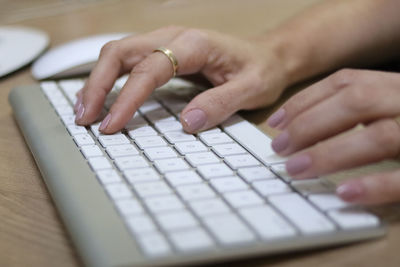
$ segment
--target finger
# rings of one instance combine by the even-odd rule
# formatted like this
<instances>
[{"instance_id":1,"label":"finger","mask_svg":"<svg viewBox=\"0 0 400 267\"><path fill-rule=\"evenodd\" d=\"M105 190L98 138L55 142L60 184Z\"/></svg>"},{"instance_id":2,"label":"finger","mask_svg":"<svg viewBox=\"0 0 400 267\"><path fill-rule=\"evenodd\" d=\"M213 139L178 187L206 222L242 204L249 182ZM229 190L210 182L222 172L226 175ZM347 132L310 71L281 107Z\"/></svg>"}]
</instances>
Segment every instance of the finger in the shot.
<instances>
[{"instance_id":1,"label":"finger","mask_svg":"<svg viewBox=\"0 0 400 267\"><path fill-rule=\"evenodd\" d=\"M78 124L85 125L89 124L96 120L103 107L106 96L112 88L116 79L123 74L130 71L133 67L141 61L157 47L166 43L173 39L184 28L178 27L170 27L158 30L145 35L128 37L118 41L113 41L106 44L102 49L100 53L99 59L83 89L82 106L76 121Z\"/></svg>"},{"instance_id":2,"label":"finger","mask_svg":"<svg viewBox=\"0 0 400 267\"><path fill-rule=\"evenodd\" d=\"M395 202L400 201L400 170L374 174L347 181L343 183L337 187L336 192L343 200L354 203L361 204L380 204L391 203Z\"/></svg>"},{"instance_id":3,"label":"finger","mask_svg":"<svg viewBox=\"0 0 400 267\"><path fill-rule=\"evenodd\" d=\"M171 62L167 56L160 52L156 52L151 54L134 67L126 83L117 99L112 106L109 113L99 128L102 132L107 134L115 132L121 129L133 115L136 110L140 107L148 96L152 93L154 89L164 84L172 78L173 74L173 67ZM197 72L207 63L208 48L207 44L203 41L201 34L188 31L179 35L170 43L166 45L174 54L178 62L178 74L183 75Z\"/></svg>"},{"instance_id":4,"label":"finger","mask_svg":"<svg viewBox=\"0 0 400 267\"><path fill-rule=\"evenodd\" d=\"M189 133L194 133L211 128L219 124L241 108L248 100L251 95L247 96L249 91L246 87L247 84L244 80L234 79L226 83L214 88L208 90L196 96L184 109L181 113L181 122L185 131Z\"/></svg>"},{"instance_id":5,"label":"finger","mask_svg":"<svg viewBox=\"0 0 400 267\"><path fill-rule=\"evenodd\" d=\"M353 127L359 123L366 123L381 118L393 117L400 113L400 107L397 100L400 99L400 91L396 88L399 81L398 75L392 75L388 74L384 80L385 89L377 88L376 84L371 85L363 83L346 88L326 99L321 101L295 117L286 127L283 133L272 142L273 147L277 153L284 155L288 155L318 142L345 131Z\"/></svg>"},{"instance_id":6,"label":"finger","mask_svg":"<svg viewBox=\"0 0 400 267\"><path fill-rule=\"evenodd\" d=\"M290 158L286 163L287 172L293 177L298 179L314 177L321 175L370 163L397 156L400 152L400 126L394 119L385 119L370 124L366 128L333 138L323 142L297 154Z\"/></svg>"}]
</instances>

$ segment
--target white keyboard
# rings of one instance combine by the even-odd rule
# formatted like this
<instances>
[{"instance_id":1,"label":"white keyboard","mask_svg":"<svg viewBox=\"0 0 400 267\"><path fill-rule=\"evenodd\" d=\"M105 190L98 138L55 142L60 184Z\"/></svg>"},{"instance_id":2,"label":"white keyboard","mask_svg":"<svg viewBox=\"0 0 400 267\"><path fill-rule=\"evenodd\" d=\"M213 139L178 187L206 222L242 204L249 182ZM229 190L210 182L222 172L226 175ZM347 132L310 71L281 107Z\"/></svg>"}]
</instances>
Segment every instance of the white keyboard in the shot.
<instances>
[{"instance_id":1,"label":"white keyboard","mask_svg":"<svg viewBox=\"0 0 400 267\"><path fill-rule=\"evenodd\" d=\"M74 141L82 156L95 174L133 238L147 258L165 257L177 254L198 253L233 247L243 247L299 238L306 236L329 236L357 229L374 229L381 225L378 218L360 207L353 207L339 199L334 193L335 186L325 179L315 179L293 182L284 171L283 159L275 156L270 147L271 139L237 114L218 127L193 135L183 132L178 115L193 95L194 88L187 90L182 87L193 87L175 80L155 92L139 109L123 130L113 135L103 135L98 132L99 122L88 127L75 126L73 108L76 98L75 93L83 87L84 80L64 80L59 82L47 81L41 83L41 87ZM104 115L116 97L125 80L120 78L105 103Z\"/></svg>"}]
</instances>

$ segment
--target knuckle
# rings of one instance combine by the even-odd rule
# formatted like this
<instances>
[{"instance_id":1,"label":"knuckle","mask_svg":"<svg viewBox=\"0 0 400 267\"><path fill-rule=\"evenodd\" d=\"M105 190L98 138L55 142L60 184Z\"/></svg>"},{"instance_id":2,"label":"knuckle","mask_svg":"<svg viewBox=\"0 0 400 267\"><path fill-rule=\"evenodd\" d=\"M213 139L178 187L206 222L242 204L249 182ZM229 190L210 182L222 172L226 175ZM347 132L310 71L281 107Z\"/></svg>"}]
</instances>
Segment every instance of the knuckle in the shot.
<instances>
[{"instance_id":1,"label":"knuckle","mask_svg":"<svg viewBox=\"0 0 400 267\"><path fill-rule=\"evenodd\" d=\"M117 41L112 41L108 42L102 47L100 52L100 56L102 56L106 54L110 54L117 53L119 49L119 42Z\"/></svg>"},{"instance_id":2,"label":"knuckle","mask_svg":"<svg viewBox=\"0 0 400 267\"><path fill-rule=\"evenodd\" d=\"M357 79L359 75L359 71L354 69L349 69L345 68L347 69L342 69L336 72L330 76L331 83L332 83L335 88L343 88L348 86L354 83Z\"/></svg>"},{"instance_id":3,"label":"knuckle","mask_svg":"<svg viewBox=\"0 0 400 267\"><path fill-rule=\"evenodd\" d=\"M375 92L368 87L356 86L347 89L344 95L344 104L347 109L357 113L365 112L371 110L376 104L378 100L378 99Z\"/></svg>"},{"instance_id":4,"label":"knuckle","mask_svg":"<svg viewBox=\"0 0 400 267\"><path fill-rule=\"evenodd\" d=\"M207 42L208 38L208 37L207 33L199 29L191 28L187 29L186 29L183 31L181 33L178 37L180 39L184 42L189 42L195 44L199 44L201 45Z\"/></svg>"},{"instance_id":5,"label":"knuckle","mask_svg":"<svg viewBox=\"0 0 400 267\"><path fill-rule=\"evenodd\" d=\"M390 119L386 119L381 121L374 125L373 129L370 134L370 138L376 142L377 146L385 151L390 156L397 156L400 152L400 125L394 120Z\"/></svg>"}]
</instances>

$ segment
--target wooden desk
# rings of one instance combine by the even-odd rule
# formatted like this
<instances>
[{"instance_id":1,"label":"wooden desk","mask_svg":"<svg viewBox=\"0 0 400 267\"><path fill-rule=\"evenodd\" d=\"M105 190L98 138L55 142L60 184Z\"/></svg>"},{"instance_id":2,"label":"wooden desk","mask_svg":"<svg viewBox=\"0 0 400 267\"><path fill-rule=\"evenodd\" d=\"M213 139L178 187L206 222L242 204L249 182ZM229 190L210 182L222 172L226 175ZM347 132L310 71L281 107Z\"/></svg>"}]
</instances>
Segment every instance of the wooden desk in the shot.
<instances>
[{"instance_id":1,"label":"wooden desk","mask_svg":"<svg viewBox=\"0 0 400 267\"><path fill-rule=\"evenodd\" d=\"M71 243L44 184L35 163L13 118L11 109L7 100L8 93L12 87L23 84L30 84L34 82L27 67L0 80L0 234L0 266L81 266L79 258ZM218 1L208 0L192 0L158 1L154 0L126 1L108 1L78 9L59 10L57 15L44 17L39 14L37 18L20 21L19 25L38 27L48 32L54 45L76 38L97 33L130 31L143 32L171 24L178 24L193 27L210 28L238 35L250 35L265 31L317 0L272 0L268 1L258 0L222 0ZM399 206L395 205L379 209L385 219L389 220L389 231L387 236L379 240L342 247L318 251L242 261L234 266L264 266L268 265L281 266L399 266L400 254L397 249L400 245L400 224L398 220ZM269 109L246 114L265 131L270 132L263 122L269 113Z\"/></svg>"}]
</instances>

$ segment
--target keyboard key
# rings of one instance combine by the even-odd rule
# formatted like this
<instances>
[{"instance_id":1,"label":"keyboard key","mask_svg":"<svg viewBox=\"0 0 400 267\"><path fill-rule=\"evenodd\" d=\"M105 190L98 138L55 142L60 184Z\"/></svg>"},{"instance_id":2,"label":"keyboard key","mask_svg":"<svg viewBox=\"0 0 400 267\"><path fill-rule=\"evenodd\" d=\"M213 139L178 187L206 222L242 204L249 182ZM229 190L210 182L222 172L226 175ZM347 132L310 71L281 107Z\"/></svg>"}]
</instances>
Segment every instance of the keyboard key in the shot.
<instances>
[{"instance_id":1,"label":"keyboard key","mask_svg":"<svg viewBox=\"0 0 400 267\"><path fill-rule=\"evenodd\" d=\"M155 182L139 183L133 185L133 186L138 195L143 198L154 196L166 195L167 194L172 194L172 191L167 184L163 181L153 181Z\"/></svg>"},{"instance_id":2,"label":"keyboard key","mask_svg":"<svg viewBox=\"0 0 400 267\"><path fill-rule=\"evenodd\" d=\"M288 194L276 195L269 197L269 201L281 212L295 224L299 228L302 233L309 234L328 232L333 231L335 228L333 224L325 217L301 197L293 192Z\"/></svg>"},{"instance_id":3,"label":"keyboard key","mask_svg":"<svg viewBox=\"0 0 400 267\"><path fill-rule=\"evenodd\" d=\"M155 197L149 198L145 200L145 203L149 210L154 213L157 213L169 211L180 210L184 209L184 206L179 198L174 195L164 195L166 196Z\"/></svg>"},{"instance_id":4,"label":"keyboard key","mask_svg":"<svg viewBox=\"0 0 400 267\"><path fill-rule=\"evenodd\" d=\"M147 233L139 236L138 238L138 242L144 253L148 256L152 257L156 257L170 254L171 250L170 246L166 240L164 236L157 232L150 232L152 233Z\"/></svg>"},{"instance_id":5,"label":"keyboard key","mask_svg":"<svg viewBox=\"0 0 400 267\"><path fill-rule=\"evenodd\" d=\"M214 215L219 215L225 213L229 213L230 209L221 199L217 198L212 198L214 199L197 200L199 201L190 202L189 204L192 209L197 215L197 216L202 217Z\"/></svg>"},{"instance_id":6,"label":"keyboard key","mask_svg":"<svg viewBox=\"0 0 400 267\"><path fill-rule=\"evenodd\" d=\"M76 125L77 124L71 124L66 126L68 131L69 131L69 133L73 136L77 134L87 134L87 131L85 127Z\"/></svg>"},{"instance_id":7,"label":"keyboard key","mask_svg":"<svg viewBox=\"0 0 400 267\"><path fill-rule=\"evenodd\" d=\"M150 233L156 231L156 227L154 223L149 216L144 214L142 214L138 215L130 216L126 218L126 222L131 231L136 235L141 235Z\"/></svg>"},{"instance_id":8,"label":"keyboard key","mask_svg":"<svg viewBox=\"0 0 400 267\"><path fill-rule=\"evenodd\" d=\"M215 197L215 192L206 184L190 184L192 185L187 185L176 187L177 192L179 193L184 200L189 201L203 199L211 198Z\"/></svg>"},{"instance_id":9,"label":"keyboard key","mask_svg":"<svg viewBox=\"0 0 400 267\"><path fill-rule=\"evenodd\" d=\"M118 168L122 171L129 169L131 169L147 167L149 166L148 162L140 156L130 156L126 157L120 157L115 159L115 163Z\"/></svg>"},{"instance_id":10,"label":"keyboard key","mask_svg":"<svg viewBox=\"0 0 400 267\"><path fill-rule=\"evenodd\" d=\"M182 231L171 233L169 236L171 240L174 245L179 251L186 252L196 251L200 250L209 249L213 248L214 244L213 240L210 237L202 228L196 227L196 228L184 230Z\"/></svg>"},{"instance_id":11,"label":"keyboard key","mask_svg":"<svg viewBox=\"0 0 400 267\"><path fill-rule=\"evenodd\" d=\"M97 176L103 184L114 183L118 182L122 182L121 178L117 172L115 170L111 169L105 169L107 170L102 170L96 171Z\"/></svg>"},{"instance_id":12,"label":"keyboard key","mask_svg":"<svg viewBox=\"0 0 400 267\"><path fill-rule=\"evenodd\" d=\"M248 189L248 185L239 178L234 176L230 176L232 177L225 177L211 180L210 183L219 193L244 190Z\"/></svg>"},{"instance_id":13,"label":"keyboard key","mask_svg":"<svg viewBox=\"0 0 400 267\"><path fill-rule=\"evenodd\" d=\"M113 159L117 158L118 157L131 156L138 155L139 153L139 152L134 145L130 144L125 144L123 145L118 145L108 146L107 145L106 150L109 156Z\"/></svg>"},{"instance_id":14,"label":"keyboard key","mask_svg":"<svg viewBox=\"0 0 400 267\"><path fill-rule=\"evenodd\" d=\"M200 135L200 138L206 145L211 146L219 144L228 143L229 143L233 142L232 138L230 138L227 134L223 133L212 133L208 134L204 134Z\"/></svg>"},{"instance_id":15,"label":"keyboard key","mask_svg":"<svg viewBox=\"0 0 400 267\"><path fill-rule=\"evenodd\" d=\"M167 144L165 140L162 137L158 136L139 136L141 137L136 137L135 142L139 147L141 149L143 149L151 147L163 146L167 146Z\"/></svg>"},{"instance_id":16,"label":"keyboard key","mask_svg":"<svg viewBox=\"0 0 400 267\"><path fill-rule=\"evenodd\" d=\"M90 127L91 132L95 135L94 136L98 137L101 133L100 134L99 128L101 123L99 121L98 123L92 124Z\"/></svg>"},{"instance_id":17,"label":"keyboard key","mask_svg":"<svg viewBox=\"0 0 400 267\"><path fill-rule=\"evenodd\" d=\"M191 134L184 133L182 129L181 131L177 131L169 132L164 133L165 138L172 144L178 143L181 142L195 141L197 139Z\"/></svg>"},{"instance_id":18,"label":"keyboard key","mask_svg":"<svg viewBox=\"0 0 400 267\"><path fill-rule=\"evenodd\" d=\"M243 154L247 153L248 152L239 145L235 143L229 143L227 144L222 144L213 146L213 150L215 151L218 156L222 157L230 155Z\"/></svg>"},{"instance_id":19,"label":"keyboard key","mask_svg":"<svg viewBox=\"0 0 400 267\"><path fill-rule=\"evenodd\" d=\"M240 208L248 206L252 206L259 205L264 203L264 200L255 193L253 191L247 190L246 191L242 191L225 193L223 196L233 208Z\"/></svg>"},{"instance_id":20,"label":"keyboard key","mask_svg":"<svg viewBox=\"0 0 400 267\"><path fill-rule=\"evenodd\" d=\"M223 163L217 163L219 164L202 165L197 168L200 173L205 179L209 179L217 177L228 176L230 176L234 174L232 170Z\"/></svg>"},{"instance_id":21,"label":"keyboard key","mask_svg":"<svg viewBox=\"0 0 400 267\"><path fill-rule=\"evenodd\" d=\"M253 182L252 185L261 195L266 197L269 196L273 194L277 194L288 193L292 191L290 187L284 182L278 179L272 179L268 180L265 180Z\"/></svg>"},{"instance_id":22,"label":"keyboard key","mask_svg":"<svg viewBox=\"0 0 400 267\"><path fill-rule=\"evenodd\" d=\"M175 211L156 215L156 219L160 225L163 230L168 232L173 231L180 230L188 228L196 227L198 224L197 220L193 217L193 215L189 212L185 210L181 210L183 211Z\"/></svg>"},{"instance_id":23,"label":"keyboard key","mask_svg":"<svg viewBox=\"0 0 400 267\"><path fill-rule=\"evenodd\" d=\"M144 114L154 110L161 109L162 109L162 105L155 100L149 99L143 103L141 107L139 107L139 111Z\"/></svg>"},{"instance_id":24,"label":"keyboard key","mask_svg":"<svg viewBox=\"0 0 400 267\"><path fill-rule=\"evenodd\" d=\"M202 165L206 164L219 163L220 161L220 159L212 152L203 152L199 153L195 153L187 154L186 156L186 160L188 160L191 165L194 166Z\"/></svg>"},{"instance_id":25,"label":"keyboard key","mask_svg":"<svg viewBox=\"0 0 400 267\"><path fill-rule=\"evenodd\" d=\"M207 134L216 133L220 133L221 131L221 129L216 127L200 132L199 135L199 136Z\"/></svg>"},{"instance_id":26,"label":"keyboard key","mask_svg":"<svg viewBox=\"0 0 400 267\"><path fill-rule=\"evenodd\" d=\"M105 187L106 190L111 197L111 198L115 200L117 199L130 198L133 196L132 193L128 187L125 183L109 183L111 184L106 184Z\"/></svg>"},{"instance_id":27,"label":"keyboard key","mask_svg":"<svg viewBox=\"0 0 400 267\"><path fill-rule=\"evenodd\" d=\"M322 179L312 179L293 181L292 184L300 193L306 196L310 195L311 194L330 193L334 193L336 188L335 184L325 179L320 178Z\"/></svg>"},{"instance_id":28,"label":"keyboard key","mask_svg":"<svg viewBox=\"0 0 400 267\"><path fill-rule=\"evenodd\" d=\"M60 116L61 119L65 125L74 124L75 124L75 116L74 114L70 114L68 115L64 115Z\"/></svg>"},{"instance_id":29,"label":"keyboard key","mask_svg":"<svg viewBox=\"0 0 400 267\"><path fill-rule=\"evenodd\" d=\"M164 133L172 131L178 131L182 130L182 125L179 121L173 120L169 120L165 121L160 121L155 123L155 127L159 132Z\"/></svg>"},{"instance_id":30,"label":"keyboard key","mask_svg":"<svg viewBox=\"0 0 400 267\"><path fill-rule=\"evenodd\" d=\"M155 161L155 165L160 172L163 173L169 172L172 171L186 170L189 169L189 166L183 159L179 158L172 158L170 159L163 159Z\"/></svg>"},{"instance_id":31,"label":"keyboard key","mask_svg":"<svg viewBox=\"0 0 400 267\"><path fill-rule=\"evenodd\" d=\"M267 168L263 166L256 166L258 167L240 168L238 170L238 174L246 180L246 181L250 183L256 180L270 179L274 179L278 177Z\"/></svg>"},{"instance_id":32,"label":"keyboard key","mask_svg":"<svg viewBox=\"0 0 400 267\"><path fill-rule=\"evenodd\" d=\"M136 183L143 182L155 181L160 179L160 175L152 168L140 168L136 169L132 169L124 170L124 175L126 178L132 185Z\"/></svg>"},{"instance_id":33,"label":"keyboard key","mask_svg":"<svg viewBox=\"0 0 400 267\"><path fill-rule=\"evenodd\" d=\"M225 161L229 164L231 168L236 169L246 167L255 166L260 165L260 162L253 157L252 155L248 154L244 154L242 155L237 155L229 156L225 157Z\"/></svg>"},{"instance_id":34,"label":"keyboard key","mask_svg":"<svg viewBox=\"0 0 400 267\"><path fill-rule=\"evenodd\" d=\"M154 148L145 148L144 151L145 155L147 156L150 161L154 161L160 159L171 158L175 158L177 157L177 153L170 147L156 147Z\"/></svg>"},{"instance_id":35,"label":"keyboard key","mask_svg":"<svg viewBox=\"0 0 400 267\"><path fill-rule=\"evenodd\" d=\"M291 182L292 180L292 179L289 175L286 170L285 164L274 164L276 165L272 165L271 168L277 175L283 179L288 182Z\"/></svg>"},{"instance_id":36,"label":"keyboard key","mask_svg":"<svg viewBox=\"0 0 400 267\"><path fill-rule=\"evenodd\" d=\"M344 201L337 196L336 194L332 193L327 193L323 194L314 194L309 196L309 200L313 203L319 208L324 211L335 209L340 209L350 207L352 206L352 204Z\"/></svg>"},{"instance_id":37,"label":"keyboard key","mask_svg":"<svg viewBox=\"0 0 400 267\"><path fill-rule=\"evenodd\" d=\"M208 149L202 142L198 141L194 141L190 142L183 142L177 143L175 144L175 148L177 149L180 154L184 155L189 153L204 152L208 151Z\"/></svg>"},{"instance_id":38,"label":"keyboard key","mask_svg":"<svg viewBox=\"0 0 400 267\"><path fill-rule=\"evenodd\" d=\"M74 140L76 144L80 147L88 145L94 145L95 143L95 142L92 137L88 134L77 134L75 135L74 136Z\"/></svg>"},{"instance_id":39,"label":"keyboard key","mask_svg":"<svg viewBox=\"0 0 400 267\"><path fill-rule=\"evenodd\" d=\"M113 135L100 135L98 138L99 142L101 143L103 147L113 146L116 145L129 144L130 142L128 138L125 135L121 134L115 134Z\"/></svg>"},{"instance_id":40,"label":"keyboard key","mask_svg":"<svg viewBox=\"0 0 400 267\"><path fill-rule=\"evenodd\" d=\"M129 133L129 131L133 131L139 129L143 127L148 126L148 124L146 120L140 115L136 112L133 117L129 120L125 126L125 128Z\"/></svg>"},{"instance_id":41,"label":"keyboard key","mask_svg":"<svg viewBox=\"0 0 400 267\"><path fill-rule=\"evenodd\" d=\"M157 133L152 127L148 126L143 126L132 129L126 129L128 130L128 134L131 138L135 140L135 139L139 137L150 136L156 136L157 134Z\"/></svg>"},{"instance_id":42,"label":"keyboard key","mask_svg":"<svg viewBox=\"0 0 400 267\"><path fill-rule=\"evenodd\" d=\"M74 113L73 109L72 108L69 104L66 104L62 105L55 105L55 109L59 116L66 115L73 115Z\"/></svg>"},{"instance_id":43,"label":"keyboard key","mask_svg":"<svg viewBox=\"0 0 400 267\"><path fill-rule=\"evenodd\" d=\"M165 176L168 181L172 186L177 187L175 186L190 184L196 183L200 183L203 181L202 180L199 175L195 172L191 170L187 170L189 171L170 172L166 173Z\"/></svg>"},{"instance_id":44,"label":"keyboard key","mask_svg":"<svg viewBox=\"0 0 400 267\"><path fill-rule=\"evenodd\" d=\"M339 210L334 210L329 212L328 214L333 220L339 224L341 228L346 229L373 227L377 226L379 223L379 219L375 215L366 212L360 209L341 209Z\"/></svg>"},{"instance_id":45,"label":"keyboard key","mask_svg":"<svg viewBox=\"0 0 400 267\"><path fill-rule=\"evenodd\" d=\"M144 211L142 207L138 201L136 199L130 198L131 199L127 199L117 200L115 203L119 211L123 216L127 216L139 214L143 213Z\"/></svg>"},{"instance_id":46,"label":"keyboard key","mask_svg":"<svg viewBox=\"0 0 400 267\"><path fill-rule=\"evenodd\" d=\"M225 245L232 245L249 242L255 240L255 235L251 231L236 215L232 214L223 214L225 215L213 216L204 218L204 222L207 227L213 234L219 242Z\"/></svg>"},{"instance_id":47,"label":"keyboard key","mask_svg":"<svg viewBox=\"0 0 400 267\"><path fill-rule=\"evenodd\" d=\"M165 109L163 108L157 108L159 109L152 110L142 114L147 118L147 119L153 123L160 121L176 120L174 116Z\"/></svg>"},{"instance_id":48,"label":"keyboard key","mask_svg":"<svg viewBox=\"0 0 400 267\"><path fill-rule=\"evenodd\" d=\"M93 170L98 171L96 170L111 169L112 167L111 165L107 158L102 156L103 157L93 157L88 159L88 161Z\"/></svg>"},{"instance_id":49,"label":"keyboard key","mask_svg":"<svg viewBox=\"0 0 400 267\"><path fill-rule=\"evenodd\" d=\"M268 240L278 238L282 238L296 235L296 231L291 225L269 206L263 205L261 206L246 208L239 210L240 214L241 214L243 219L249 223L253 228L263 239Z\"/></svg>"},{"instance_id":50,"label":"keyboard key","mask_svg":"<svg viewBox=\"0 0 400 267\"><path fill-rule=\"evenodd\" d=\"M95 157L99 156L103 156L103 153L100 148L96 145L86 145L81 147L81 151L85 158Z\"/></svg>"}]
</instances>

